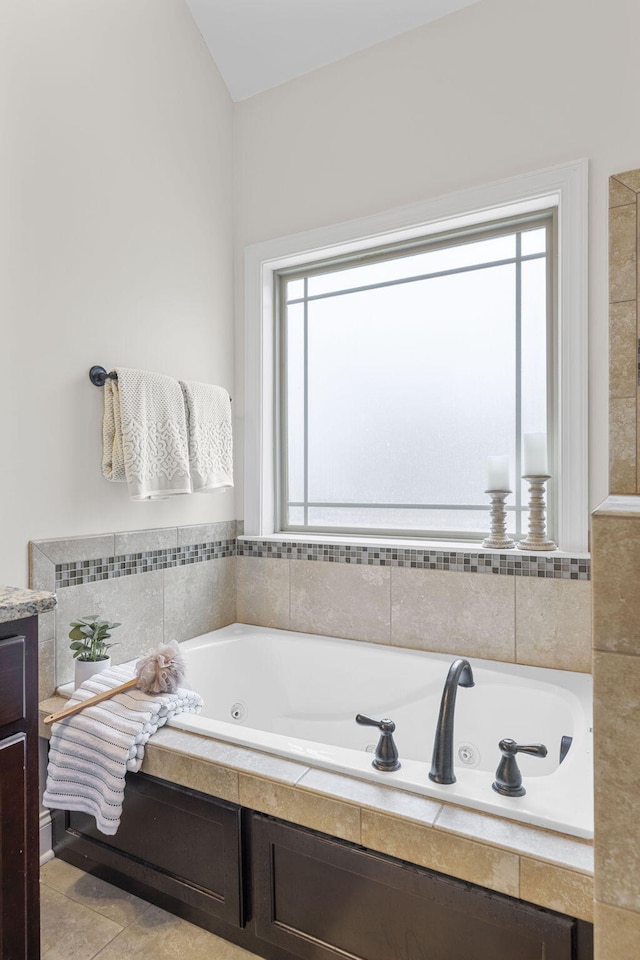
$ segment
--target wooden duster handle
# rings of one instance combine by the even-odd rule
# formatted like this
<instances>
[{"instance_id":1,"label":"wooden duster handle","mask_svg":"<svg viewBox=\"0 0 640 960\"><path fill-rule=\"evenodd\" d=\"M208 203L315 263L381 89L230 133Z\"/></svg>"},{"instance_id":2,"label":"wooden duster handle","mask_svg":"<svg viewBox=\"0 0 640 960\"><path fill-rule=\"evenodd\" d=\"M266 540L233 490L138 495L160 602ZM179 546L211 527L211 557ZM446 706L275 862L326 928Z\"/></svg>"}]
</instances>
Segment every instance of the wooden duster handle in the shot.
<instances>
[{"instance_id":1,"label":"wooden duster handle","mask_svg":"<svg viewBox=\"0 0 640 960\"><path fill-rule=\"evenodd\" d=\"M139 676L136 677L124 683L95 695L80 702L63 708L56 712L45 717L43 723L50 724L77 713L89 706L113 697L116 694L137 686L139 682Z\"/></svg>"}]
</instances>

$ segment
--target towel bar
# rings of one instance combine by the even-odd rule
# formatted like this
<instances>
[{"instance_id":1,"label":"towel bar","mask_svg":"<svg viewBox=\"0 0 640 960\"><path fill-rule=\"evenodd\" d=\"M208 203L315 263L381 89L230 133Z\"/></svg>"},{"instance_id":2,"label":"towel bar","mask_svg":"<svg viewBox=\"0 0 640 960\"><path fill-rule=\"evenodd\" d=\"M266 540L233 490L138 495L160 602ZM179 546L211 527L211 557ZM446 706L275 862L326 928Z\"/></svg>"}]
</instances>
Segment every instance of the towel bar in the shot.
<instances>
[{"instance_id":1,"label":"towel bar","mask_svg":"<svg viewBox=\"0 0 640 960\"><path fill-rule=\"evenodd\" d=\"M94 386L103 387L107 379L116 380L118 379L117 374L115 371L108 373L104 367L97 365L95 365L90 368L89 377Z\"/></svg>"},{"instance_id":2,"label":"towel bar","mask_svg":"<svg viewBox=\"0 0 640 960\"><path fill-rule=\"evenodd\" d=\"M116 371L107 372L103 366L95 365L90 368L89 375L90 380L95 386L102 387L104 386L107 379L116 380L117 382L118 377ZM230 397L230 402L232 402L232 398Z\"/></svg>"}]
</instances>

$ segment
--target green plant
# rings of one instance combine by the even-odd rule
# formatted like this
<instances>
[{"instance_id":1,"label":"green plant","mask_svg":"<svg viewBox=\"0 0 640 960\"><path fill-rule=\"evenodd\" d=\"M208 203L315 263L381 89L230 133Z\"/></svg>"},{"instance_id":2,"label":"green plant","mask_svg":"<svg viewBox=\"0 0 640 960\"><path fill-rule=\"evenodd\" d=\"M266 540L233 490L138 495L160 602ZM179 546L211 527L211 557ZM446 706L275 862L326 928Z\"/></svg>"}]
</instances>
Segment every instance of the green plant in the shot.
<instances>
[{"instance_id":1,"label":"green plant","mask_svg":"<svg viewBox=\"0 0 640 960\"><path fill-rule=\"evenodd\" d=\"M108 649L114 645L105 642L111 635L109 631L121 625L120 623L106 621L98 618L94 614L71 622L72 630L68 633L71 640L70 648L73 652L73 657L83 661L95 662L108 659Z\"/></svg>"}]
</instances>

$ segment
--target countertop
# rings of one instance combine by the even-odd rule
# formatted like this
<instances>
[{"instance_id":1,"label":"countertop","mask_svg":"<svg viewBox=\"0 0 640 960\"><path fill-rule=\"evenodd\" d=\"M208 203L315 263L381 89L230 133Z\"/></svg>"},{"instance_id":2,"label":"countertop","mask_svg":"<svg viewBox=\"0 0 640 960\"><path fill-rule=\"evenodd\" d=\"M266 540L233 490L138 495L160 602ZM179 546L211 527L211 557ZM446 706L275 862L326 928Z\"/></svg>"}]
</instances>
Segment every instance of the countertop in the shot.
<instances>
[{"instance_id":1,"label":"countertop","mask_svg":"<svg viewBox=\"0 0 640 960\"><path fill-rule=\"evenodd\" d=\"M56 605L57 599L54 593L7 586L0 586L0 623L24 618L43 613L53 609Z\"/></svg>"}]
</instances>

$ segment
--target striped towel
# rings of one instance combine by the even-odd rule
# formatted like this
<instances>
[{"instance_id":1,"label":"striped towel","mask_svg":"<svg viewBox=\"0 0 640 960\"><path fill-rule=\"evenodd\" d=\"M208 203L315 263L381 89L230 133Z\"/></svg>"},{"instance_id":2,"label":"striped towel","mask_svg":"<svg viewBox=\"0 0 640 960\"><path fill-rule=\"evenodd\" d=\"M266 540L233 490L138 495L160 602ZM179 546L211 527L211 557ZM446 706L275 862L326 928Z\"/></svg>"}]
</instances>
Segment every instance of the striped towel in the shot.
<instances>
[{"instance_id":1,"label":"striped towel","mask_svg":"<svg viewBox=\"0 0 640 960\"><path fill-rule=\"evenodd\" d=\"M202 698L193 691L183 688L172 694L149 695L133 688L51 725L52 727L46 787L42 804L51 808L84 812L95 817L97 827L103 834L114 835L118 828L122 811L126 772L138 772L142 764L145 745L153 734L171 718L181 713L197 713L203 706ZM133 666L116 666L92 677L74 692L69 704L81 701L130 680L135 675Z\"/></svg>"}]
</instances>

